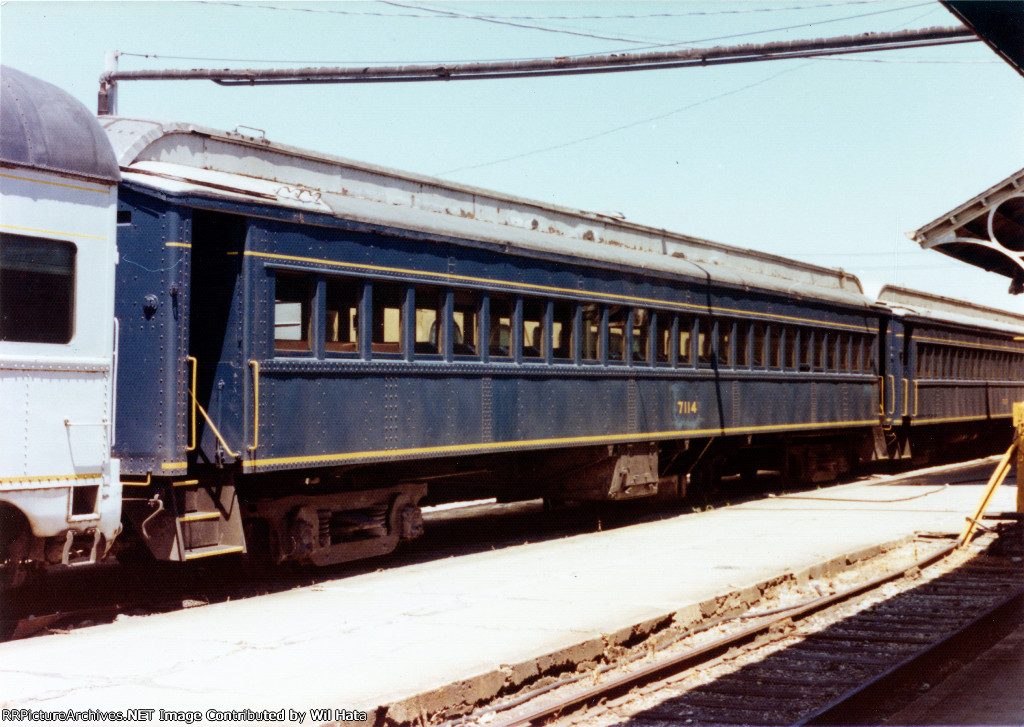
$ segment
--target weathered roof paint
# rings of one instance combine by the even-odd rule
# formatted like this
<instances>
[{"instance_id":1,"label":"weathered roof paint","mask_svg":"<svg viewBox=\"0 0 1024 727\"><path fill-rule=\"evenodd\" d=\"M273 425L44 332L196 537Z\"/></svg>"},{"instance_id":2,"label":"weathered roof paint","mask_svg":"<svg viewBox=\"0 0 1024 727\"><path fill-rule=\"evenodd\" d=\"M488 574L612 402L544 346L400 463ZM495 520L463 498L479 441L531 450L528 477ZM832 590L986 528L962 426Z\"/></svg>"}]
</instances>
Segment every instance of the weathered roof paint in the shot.
<instances>
[{"instance_id":1,"label":"weathered roof paint","mask_svg":"<svg viewBox=\"0 0 1024 727\"><path fill-rule=\"evenodd\" d=\"M97 120L86 107L60 88L8 66L0 66L0 162L9 166L32 168L108 183L117 183L120 179L118 165L108 140Z\"/></svg>"},{"instance_id":2,"label":"weathered roof paint","mask_svg":"<svg viewBox=\"0 0 1024 727\"><path fill-rule=\"evenodd\" d=\"M780 292L789 295L811 296L861 306L870 305L856 277L841 270L816 266L757 251L733 247L624 220L616 216L573 209L279 144L258 137L182 124L104 116L102 121L128 180L173 194L194 194L266 204L324 214L368 224L562 254Z\"/></svg>"}]
</instances>

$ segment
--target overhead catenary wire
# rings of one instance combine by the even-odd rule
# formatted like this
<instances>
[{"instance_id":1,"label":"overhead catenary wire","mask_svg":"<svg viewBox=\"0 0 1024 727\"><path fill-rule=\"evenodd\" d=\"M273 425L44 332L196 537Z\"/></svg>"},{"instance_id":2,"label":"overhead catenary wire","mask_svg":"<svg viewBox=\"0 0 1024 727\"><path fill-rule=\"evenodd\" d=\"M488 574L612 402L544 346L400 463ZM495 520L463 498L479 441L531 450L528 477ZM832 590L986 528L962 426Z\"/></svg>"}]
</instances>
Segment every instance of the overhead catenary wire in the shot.
<instances>
[{"instance_id":1,"label":"overhead catenary wire","mask_svg":"<svg viewBox=\"0 0 1024 727\"><path fill-rule=\"evenodd\" d=\"M773 13L791 11L819 10L826 8L873 4L878 0L843 0L839 2L795 5L781 7L763 6L699 11L615 14L502 15L478 12L477 16L507 20L618 20L733 15L756 13ZM436 11L412 13L408 12L386 12L361 9L347 9L316 7L306 7L295 4L281 5L270 3L246 2L231 2L227 0L201 0L202 4L254 9L308 13L391 18L409 18L442 19L449 16L437 15ZM453 20L459 16L450 16Z\"/></svg>"},{"instance_id":2,"label":"overhead catenary wire","mask_svg":"<svg viewBox=\"0 0 1024 727\"><path fill-rule=\"evenodd\" d=\"M571 20L615 20L733 15L754 12L776 12L816 10L833 7L868 4L873 0L854 0L816 5L748 8L743 9L624 15L540 16L520 16L462 12L388 0L378 0L379 4L420 11L416 13L387 13L373 11L310 7L297 5L285 6L261 3L205 0L205 4L260 10L357 16L361 15L388 18L411 18L441 20L463 20L483 22L529 30L557 33L575 36L642 44L643 49L667 48L779 31L786 31L889 13L900 12L932 4L928 2L853 15L808 22L777 28L766 29L695 41L659 43L618 36L599 35L592 32L527 24L516 21Z\"/></svg>"},{"instance_id":3,"label":"overhead catenary wire","mask_svg":"<svg viewBox=\"0 0 1024 727\"><path fill-rule=\"evenodd\" d=\"M856 19L875 15L920 7L930 3L922 3L905 7L823 20L806 22L796 25L757 30L717 37L658 43L621 38L624 42L643 43L642 47L620 50L604 50L605 54L661 49L694 47L700 44L773 32L779 32ZM480 18L516 19L546 19L542 17L512 16L439 14L422 15L387 14L318 8L286 7L253 3L217 2L213 0L205 0L205 4L254 9L291 11L295 12L355 15L363 14L387 17L411 17L431 19L468 20ZM317 61L289 59L262 59L172 55L167 54L126 52L121 51L117 55L153 59L188 60L207 62L262 63L337 65L344 63L363 65L395 66L394 62L373 60ZM649 17L679 17L691 15L709 15L806 9L794 7L687 13L666 13ZM484 62L479 59L449 59L406 61L406 64L442 64ZM851 2L812 6L816 8L833 7L849 4L866 4L875 0L854 0ZM540 60L536 57L489 59L487 62ZM568 58L585 57L594 53L576 53L563 56ZM643 18L648 16L636 15L632 16L599 16L610 18ZM581 35L574 31L568 31L572 34Z\"/></svg>"}]
</instances>

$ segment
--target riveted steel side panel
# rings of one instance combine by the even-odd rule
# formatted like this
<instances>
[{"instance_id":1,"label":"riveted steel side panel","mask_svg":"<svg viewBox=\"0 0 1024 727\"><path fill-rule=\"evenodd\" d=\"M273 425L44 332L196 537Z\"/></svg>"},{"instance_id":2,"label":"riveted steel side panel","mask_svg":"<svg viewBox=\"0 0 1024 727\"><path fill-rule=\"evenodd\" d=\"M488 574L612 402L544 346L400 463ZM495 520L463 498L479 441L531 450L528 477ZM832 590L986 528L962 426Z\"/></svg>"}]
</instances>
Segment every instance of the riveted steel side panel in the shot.
<instances>
[{"instance_id":1,"label":"riveted steel side panel","mask_svg":"<svg viewBox=\"0 0 1024 727\"><path fill-rule=\"evenodd\" d=\"M156 474L182 474L185 470L187 397L185 356L187 344L187 296L191 257L189 217L173 207L121 185L119 209L123 221L118 226L118 244L121 256L117 271L115 311L120 323L117 436L114 452L122 460L122 472L133 475Z\"/></svg>"}]
</instances>

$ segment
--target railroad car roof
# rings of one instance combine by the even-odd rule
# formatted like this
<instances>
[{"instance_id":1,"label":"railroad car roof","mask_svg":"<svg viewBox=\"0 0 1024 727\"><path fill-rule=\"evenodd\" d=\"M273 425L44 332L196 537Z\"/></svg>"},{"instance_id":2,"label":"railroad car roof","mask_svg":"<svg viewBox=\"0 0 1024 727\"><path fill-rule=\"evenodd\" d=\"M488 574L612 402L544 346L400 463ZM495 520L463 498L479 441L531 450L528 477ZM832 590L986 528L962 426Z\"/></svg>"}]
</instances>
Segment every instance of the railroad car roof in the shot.
<instances>
[{"instance_id":1,"label":"railroad car roof","mask_svg":"<svg viewBox=\"0 0 1024 727\"><path fill-rule=\"evenodd\" d=\"M120 180L118 164L107 137L96 119L86 107L65 91L40 79L7 66L0 66L0 161L8 165L41 169L114 184Z\"/></svg>"},{"instance_id":2,"label":"railroad car roof","mask_svg":"<svg viewBox=\"0 0 1024 727\"><path fill-rule=\"evenodd\" d=\"M841 270L816 266L753 250L742 249L630 222L612 215L577 210L283 145L252 135L214 130L187 124L103 116L102 121L127 180L172 194L197 194L318 213L394 229L408 229L448 238L475 240L687 276L861 306L871 305L856 277Z\"/></svg>"},{"instance_id":3,"label":"railroad car roof","mask_svg":"<svg viewBox=\"0 0 1024 727\"><path fill-rule=\"evenodd\" d=\"M886 285L880 291L878 300L900 314L908 314L930 319L974 327L982 326L992 329L1024 335L1024 316L1007 311L991 308L927 293L890 285Z\"/></svg>"}]
</instances>

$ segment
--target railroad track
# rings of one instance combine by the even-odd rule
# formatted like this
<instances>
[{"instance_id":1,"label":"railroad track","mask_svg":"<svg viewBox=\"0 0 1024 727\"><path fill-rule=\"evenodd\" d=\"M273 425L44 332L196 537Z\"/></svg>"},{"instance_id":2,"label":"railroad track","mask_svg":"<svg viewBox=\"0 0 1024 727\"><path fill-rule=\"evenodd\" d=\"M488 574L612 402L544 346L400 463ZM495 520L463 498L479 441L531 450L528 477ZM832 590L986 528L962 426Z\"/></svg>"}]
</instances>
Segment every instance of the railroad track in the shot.
<instances>
[{"instance_id":1,"label":"railroad track","mask_svg":"<svg viewBox=\"0 0 1024 727\"><path fill-rule=\"evenodd\" d=\"M604 667L601 674L578 674L445 723L445 727L476 723L494 727L514 727L525 724L602 726L627 722L632 725L799 725L877 723L880 715L897 708L916 695L924 682L940 680L957 660L966 661L999 638L1021 614L1024 607L1024 568L1019 557L964 552L953 543L935 550L929 556L840 592L805 603L709 626L707 632L688 634L668 648L620 668Z\"/></svg>"}]
</instances>

